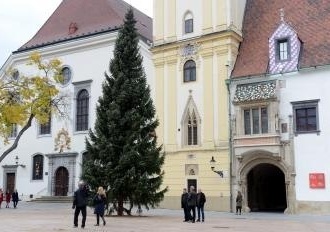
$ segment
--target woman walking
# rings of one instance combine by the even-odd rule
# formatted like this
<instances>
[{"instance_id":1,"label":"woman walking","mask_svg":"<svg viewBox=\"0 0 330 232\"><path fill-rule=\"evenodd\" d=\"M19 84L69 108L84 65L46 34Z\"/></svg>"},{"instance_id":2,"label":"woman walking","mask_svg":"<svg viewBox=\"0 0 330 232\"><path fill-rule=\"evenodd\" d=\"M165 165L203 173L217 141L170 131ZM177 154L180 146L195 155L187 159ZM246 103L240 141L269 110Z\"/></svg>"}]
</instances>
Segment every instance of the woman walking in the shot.
<instances>
[{"instance_id":1,"label":"woman walking","mask_svg":"<svg viewBox=\"0 0 330 232\"><path fill-rule=\"evenodd\" d=\"M94 213L96 214L97 224L96 222L95 226L99 226L99 218L101 217L103 221L103 225L106 225L106 222L104 218L105 205L106 201L106 197L105 192L103 188L104 187L99 187L96 195L95 196L93 200L95 208L95 209Z\"/></svg>"}]
</instances>

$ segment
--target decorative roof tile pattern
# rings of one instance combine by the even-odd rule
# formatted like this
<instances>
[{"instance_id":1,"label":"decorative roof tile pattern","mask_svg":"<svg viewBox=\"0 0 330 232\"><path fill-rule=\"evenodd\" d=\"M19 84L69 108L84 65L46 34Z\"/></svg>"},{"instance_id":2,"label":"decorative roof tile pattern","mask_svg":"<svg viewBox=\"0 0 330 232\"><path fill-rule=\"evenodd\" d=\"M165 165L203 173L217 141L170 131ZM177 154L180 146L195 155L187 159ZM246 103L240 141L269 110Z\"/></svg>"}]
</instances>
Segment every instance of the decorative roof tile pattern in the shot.
<instances>
[{"instance_id":1,"label":"decorative roof tile pattern","mask_svg":"<svg viewBox=\"0 0 330 232\"><path fill-rule=\"evenodd\" d=\"M18 52L24 50L59 42L81 37L118 29L122 25L127 11L131 6L122 0L63 0L58 7L48 19L31 40L18 49ZM147 40L152 41L152 19L148 16L136 9L132 7L137 22L136 26L140 34Z\"/></svg>"},{"instance_id":2,"label":"decorative roof tile pattern","mask_svg":"<svg viewBox=\"0 0 330 232\"><path fill-rule=\"evenodd\" d=\"M277 28L277 29L270 39L269 40L269 52L270 56L269 67L269 73L273 74L280 73L288 72L297 70L298 61L300 52L300 48L301 48L299 39L295 31L291 29L291 27L284 22ZM279 61L278 55L276 51L277 46L277 42L279 39L283 39L284 38L288 39L289 45L289 51L290 49L288 60L283 61Z\"/></svg>"},{"instance_id":3,"label":"decorative roof tile pattern","mask_svg":"<svg viewBox=\"0 0 330 232\"><path fill-rule=\"evenodd\" d=\"M301 56L298 64L298 68L302 68L330 64L330 4L329 0L274 0L270 1L260 0L247 0L243 25L243 41L240 47L239 52L232 75L233 78L248 76L262 75L268 72L269 52L268 40L274 32L281 22L280 9L284 9L284 19L296 32L303 44Z\"/></svg>"},{"instance_id":4,"label":"decorative roof tile pattern","mask_svg":"<svg viewBox=\"0 0 330 232\"><path fill-rule=\"evenodd\" d=\"M270 81L268 82L263 82L250 84L246 84L238 85L236 88L236 90L233 102L237 104L242 103L258 101L274 99L276 98L276 85L275 81Z\"/></svg>"}]
</instances>

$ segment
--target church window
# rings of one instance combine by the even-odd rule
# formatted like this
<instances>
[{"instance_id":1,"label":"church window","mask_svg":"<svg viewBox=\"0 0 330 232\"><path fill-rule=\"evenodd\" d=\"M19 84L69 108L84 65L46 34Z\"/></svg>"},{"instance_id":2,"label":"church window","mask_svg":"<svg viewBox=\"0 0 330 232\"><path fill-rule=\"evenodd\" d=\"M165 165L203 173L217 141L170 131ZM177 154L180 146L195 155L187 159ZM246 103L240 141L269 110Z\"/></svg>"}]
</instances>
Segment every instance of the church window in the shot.
<instances>
[{"instance_id":1,"label":"church window","mask_svg":"<svg viewBox=\"0 0 330 232\"><path fill-rule=\"evenodd\" d=\"M194 111L190 114L188 114L187 127L187 144L190 145L197 145L198 143L198 126L196 116L194 112Z\"/></svg>"},{"instance_id":2,"label":"church window","mask_svg":"<svg viewBox=\"0 0 330 232\"><path fill-rule=\"evenodd\" d=\"M33 158L33 170L32 179L35 180L42 180L43 178L43 161L44 159L42 155L35 155Z\"/></svg>"},{"instance_id":3,"label":"church window","mask_svg":"<svg viewBox=\"0 0 330 232\"><path fill-rule=\"evenodd\" d=\"M49 116L48 122L44 123L45 124L40 124L39 129L39 135L51 134L51 113Z\"/></svg>"},{"instance_id":4,"label":"church window","mask_svg":"<svg viewBox=\"0 0 330 232\"><path fill-rule=\"evenodd\" d=\"M196 81L196 65L195 61L191 60L188 60L184 65L184 82L187 82Z\"/></svg>"},{"instance_id":5,"label":"church window","mask_svg":"<svg viewBox=\"0 0 330 232\"><path fill-rule=\"evenodd\" d=\"M64 86L68 84L71 80L71 69L68 67L63 67L62 70L62 74L63 78L61 82L62 85Z\"/></svg>"},{"instance_id":6,"label":"church window","mask_svg":"<svg viewBox=\"0 0 330 232\"><path fill-rule=\"evenodd\" d=\"M87 90L85 89L83 89L78 92L76 103L76 131L84 131L88 130L88 126L89 108L89 95Z\"/></svg>"},{"instance_id":7,"label":"church window","mask_svg":"<svg viewBox=\"0 0 330 232\"><path fill-rule=\"evenodd\" d=\"M10 127L11 127L10 130L9 138L16 138L17 134L17 124L13 123Z\"/></svg>"},{"instance_id":8,"label":"church window","mask_svg":"<svg viewBox=\"0 0 330 232\"><path fill-rule=\"evenodd\" d=\"M184 30L185 34L190 33L194 32L193 31L193 17L191 13L187 13L185 16L184 21Z\"/></svg>"}]
</instances>

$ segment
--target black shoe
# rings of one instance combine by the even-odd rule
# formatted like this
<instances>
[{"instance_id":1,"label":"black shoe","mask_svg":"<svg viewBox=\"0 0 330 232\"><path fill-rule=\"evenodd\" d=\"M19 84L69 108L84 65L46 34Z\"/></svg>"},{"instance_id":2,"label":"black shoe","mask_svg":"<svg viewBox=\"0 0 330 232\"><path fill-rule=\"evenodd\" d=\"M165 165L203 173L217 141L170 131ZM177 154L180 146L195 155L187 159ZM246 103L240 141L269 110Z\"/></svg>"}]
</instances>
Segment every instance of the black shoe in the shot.
<instances>
[{"instance_id":1,"label":"black shoe","mask_svg":"<svg viewBox=\"0 0 330 232\"><path fill-rule=\"evenodd\" d=\"M202 222L204 222L204 219L202 219Z\"/></svg>"},{"instance_id":2,"label":"black shoe","mask_svg":"<svg viewBox=\"0 0 330 232\"><path fill-rule=\"evenodd\" d=\"M84 229L85 227L85 225L82 225L81 228Z\"/></svg>"},{"instance_id":3,"label":"black shoe","mask_svg":"<svg viewBox=\"0 0 330 232\"><path fill-rule=\"evenodd\" d=\"M200 219L197 219L196 222L200 222Z\"/></svg>"},{"instance_id":4,"label":"black shoe","mask_svg":"<svg viewBox=\"0 0 330 232\"><path fill-rule=\"evenodd\" d=\"M103 226L107 225L106 224L106 221L103 221Z\"/></svg>"}]
</instances>

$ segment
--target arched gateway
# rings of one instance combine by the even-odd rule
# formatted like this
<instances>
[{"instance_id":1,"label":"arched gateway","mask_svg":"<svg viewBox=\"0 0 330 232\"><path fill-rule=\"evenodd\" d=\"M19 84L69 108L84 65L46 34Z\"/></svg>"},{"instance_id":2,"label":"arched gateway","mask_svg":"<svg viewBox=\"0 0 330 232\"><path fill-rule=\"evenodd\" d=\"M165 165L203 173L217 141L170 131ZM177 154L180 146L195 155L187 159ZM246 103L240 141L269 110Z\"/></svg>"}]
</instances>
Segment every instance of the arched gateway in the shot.
<instances>
[{"instance_id":1,"label":"arched gateway","mask_svg":"<svg viewBox=\"0 0 330 232\"><path fill-rule=\"evenodd\" d=\"M274 165L265 163L261 163L252 168L248 173L247 178L247 204L252 212L260 211L273 212L275 211L282 212L287 208L286 191L285 178L284 173L279 168Z\"/></svg>"},{"instance_id":2,"label":"arched gateway","mask_svg":"<svg viewBox=\"0 0 330 232\"><path fill-rule=\"evenodd\" d=\"M255 150L256 151L244 153L234 161L236 176L233 181L234 186L233 187L234 190L240 190L243 194L243 210L247 212L275 212L294 213L295 192L294 187L294 180L295 176L292 170L292 166L288 165L284 158L279 155L265 151ZM234 193L233 201L235 198L237 193ZM234 201L232 205L236 205Z\"/></svg>"}]
</instances>

